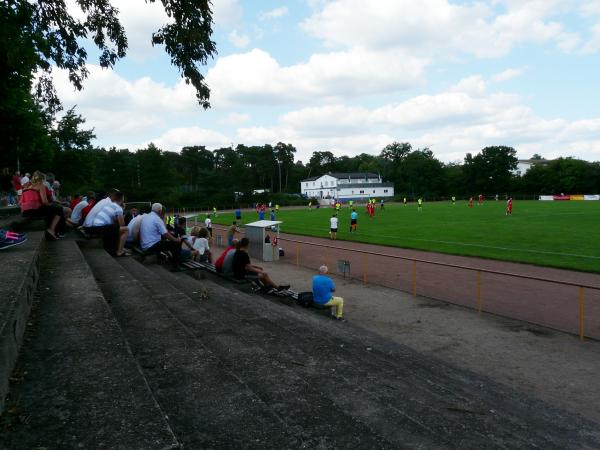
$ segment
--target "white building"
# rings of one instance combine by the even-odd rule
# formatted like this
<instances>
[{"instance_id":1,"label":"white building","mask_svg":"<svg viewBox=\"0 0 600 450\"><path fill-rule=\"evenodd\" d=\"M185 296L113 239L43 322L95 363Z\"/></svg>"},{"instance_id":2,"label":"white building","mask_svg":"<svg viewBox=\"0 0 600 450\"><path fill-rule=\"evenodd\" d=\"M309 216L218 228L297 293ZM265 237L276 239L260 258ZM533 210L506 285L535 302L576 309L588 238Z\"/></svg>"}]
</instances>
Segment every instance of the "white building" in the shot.
<instances>
[{"instance_id":1,"label":"white building","mask_svg":"<svg viewBox=\"0 0 600 450\"><path fill-rule=\"evenodd\" d=\"M518 176L522 176L532 167L536 165L546 165L552 161L544 159L529 159L527 160L518 160L517 167L513 172L513 174Z\"/></svg>"},{"instance_id":2,"label":"white building","mask_svg":"<svg viewBox=\"0 0 600 450\"><path fill-rule=\"evenodd\" d=\"M373 173L355 172L353 173L329 173L321 176L308 178L301 181L301 193L308 197L320 199L330 198L343 201L352 200L362 200L370 198L382 198L394 196L394 187L393 183L387 182L383 182L380 176Z\"/></svg>"}]
</instances>

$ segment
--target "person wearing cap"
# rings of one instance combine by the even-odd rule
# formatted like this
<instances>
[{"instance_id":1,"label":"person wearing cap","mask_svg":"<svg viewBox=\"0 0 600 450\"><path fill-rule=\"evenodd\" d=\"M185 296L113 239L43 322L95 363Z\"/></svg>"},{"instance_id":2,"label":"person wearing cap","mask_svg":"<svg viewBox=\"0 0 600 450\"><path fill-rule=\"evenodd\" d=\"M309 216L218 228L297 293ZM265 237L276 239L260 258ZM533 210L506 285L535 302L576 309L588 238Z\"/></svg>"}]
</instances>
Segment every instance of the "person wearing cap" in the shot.
<instances>
[{"instance_id":1,"label":"person wearing cap","mask_svg":"<svg viewBox=\"0 0 600 450\"><path fill-rule=\"evenodd\" d=\"M164 217L165 213L163 205L159 203L152 204L150 213L142 216L140 226L140 245L143 251L152 252L160 252L165 251L171 253L171 263L173 269L177 269L181 260L181 239L176 237L169 233L164 222Z\"/></svg>"},{"instance_id":2,"label":"person wearing cap","mask_svg":"<svg viewBox=\"0 0 600 450\"><path fill-rule=\"evenodd\" d=\"M313 300L315 304L327 307L331 307L331 312L333 317L338 320L343 320L343 305L344 303L343 298L334 296L335 289L335 285L332 279L327 276L328 270L328 266L322 265L319 269L319 274L313 277L312 288L313 296Z\"/></svg>"}]
</instances>

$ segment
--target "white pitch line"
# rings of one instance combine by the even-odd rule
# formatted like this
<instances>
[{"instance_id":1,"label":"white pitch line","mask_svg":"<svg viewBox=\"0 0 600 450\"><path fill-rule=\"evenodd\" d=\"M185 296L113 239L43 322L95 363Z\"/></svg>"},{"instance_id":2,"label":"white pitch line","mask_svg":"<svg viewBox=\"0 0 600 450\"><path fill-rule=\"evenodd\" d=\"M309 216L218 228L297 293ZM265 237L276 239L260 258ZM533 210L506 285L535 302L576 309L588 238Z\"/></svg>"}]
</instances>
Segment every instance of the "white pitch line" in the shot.
<instances>
[{"instance_id":1,"label":"white pitch line","mask_svg":"<svg viewBox=\"0 0 600 450\"><path fill-rule=\"evenodd\" d=\"M575 257L589 259L600 259L600 256L583 255L575 254L554 252L506 247L492 246L478 244L438 240L434 240L421 238L403 237L384 235L377 235L358 233L360 236L388 238L394 240L398 240L405 239L409 240L427 242L457 245L468 247L473 247L512 251L540 254ZM369 242L359 241L350 241L361 243L370 244ZM315 231L315 229L310 229L311 231ZM343 235L347 234L343 231Z\"/></svg>"}]
</instances>

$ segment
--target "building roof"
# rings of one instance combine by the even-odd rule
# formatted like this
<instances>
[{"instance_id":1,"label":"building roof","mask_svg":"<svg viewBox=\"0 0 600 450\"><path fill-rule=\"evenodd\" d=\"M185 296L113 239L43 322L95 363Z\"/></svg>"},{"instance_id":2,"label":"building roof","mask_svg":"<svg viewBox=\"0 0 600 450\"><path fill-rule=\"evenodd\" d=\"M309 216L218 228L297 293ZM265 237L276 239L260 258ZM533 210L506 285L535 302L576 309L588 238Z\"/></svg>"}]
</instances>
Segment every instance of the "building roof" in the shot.
<instances>
[{"instance_id":1,"label":"building roof","mask_svg":"<svg viewBox=\"0 0 600 450\"><path fill-rule=\"evenodd\" d=\"M331 173L331 172L322 175L301 180L302 182L313 181L317 180L323 176L328 175L334 178L339 179L363 179L367 178L368 179L375 178L379 179L380 177L378 174L365 172L350 172L346 173L336 172Z\"/></svg>"},{"instance_id":2,"label":"building roof","mask_svg":"<svg viewBox=\"0 0 600 450\"><path fill-rule=\"evenodd\" d=\"M381 183L351 183L339 185L337 187L338 189L359 188L371 188L390 187L394 188L394 183L390 182L383 182Z\"/></svg>"}]
</instances>

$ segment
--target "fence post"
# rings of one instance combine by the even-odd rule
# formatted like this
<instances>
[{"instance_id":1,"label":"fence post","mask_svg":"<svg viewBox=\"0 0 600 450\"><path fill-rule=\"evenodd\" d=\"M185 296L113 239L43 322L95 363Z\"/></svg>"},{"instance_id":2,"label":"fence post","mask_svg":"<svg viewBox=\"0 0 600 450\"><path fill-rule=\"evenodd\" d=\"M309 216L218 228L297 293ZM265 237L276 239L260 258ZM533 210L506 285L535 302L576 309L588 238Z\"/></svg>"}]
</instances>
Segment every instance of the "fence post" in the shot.
<instances>
[{"instance_id":1,"label":"fence post","mask_svg":"<svg viewBox=\"0 0 600 450\"><path fill-rule=\"evenodd\" d=\"M585 340L585 305L584 288L579 286L579 333L581 343Z\"/></svg>"},{"instance_id":2,"label":"fence post","mask_svg":"<svg viewBox=\"0 0 600 450\"><path fill-rule=\"evenodd\" d=\"M476 297L476 305L478 313L481 314L482 305L481 296L481 272L477 270L477 279L476 288L477 292Z\"/></svg>"},{"instance_id":3,"label":"fence post","mask_svg":"<svg viewBox=\"0 0 600 450\"><path fill-rule=\"evenodd\" d=\"M364 254L363 263L363 282L366 286L367 282L367 254Z\"/></svg>"},{"instance_id":4,"label":"fence post","mask_svg":"<svg viewBox=\"0 0 600 450\"><path fill-rule=\"evenodd\" d=\"M417 295L417 279L416 264L416 260L413 260L412 280L412 292L414 297L418 296Z\"/></svg>"},{"instance_id":5,"label":"fence post","mask_svg":"<svg viewBox=\"0 0 600 450\"><path fill-rule=\"evenodd\" d=\"M300 247L298 243L296 246L296 264L299 268L299 261Z\"/></svg>"}]
</instances>

